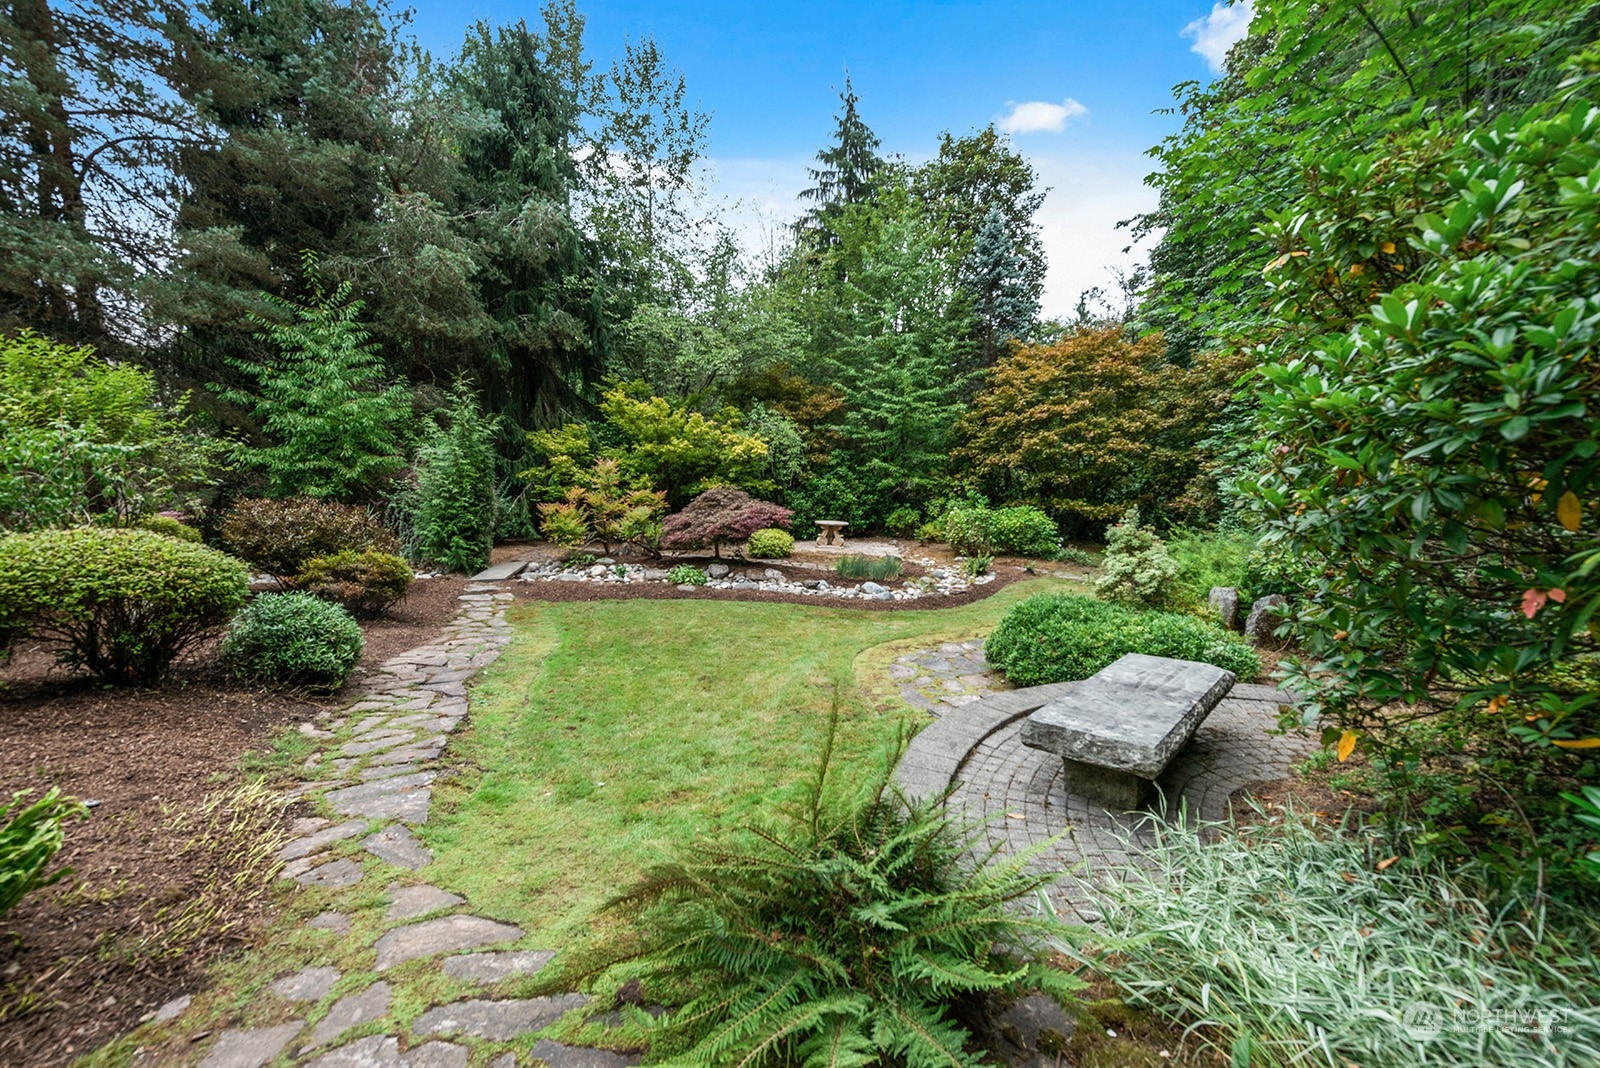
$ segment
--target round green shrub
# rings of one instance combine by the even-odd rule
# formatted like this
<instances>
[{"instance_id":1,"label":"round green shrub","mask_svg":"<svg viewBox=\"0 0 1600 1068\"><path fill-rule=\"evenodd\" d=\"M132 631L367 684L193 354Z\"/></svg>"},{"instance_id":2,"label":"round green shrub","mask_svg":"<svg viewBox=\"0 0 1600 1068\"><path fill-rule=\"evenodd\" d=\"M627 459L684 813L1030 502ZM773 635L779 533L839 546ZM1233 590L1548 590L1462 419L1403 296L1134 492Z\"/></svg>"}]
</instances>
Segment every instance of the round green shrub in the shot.
<instances>
[{"instance_id":1,"label":"round green shrub","mask_svg":"<svg viewBox=\"0 0 1600 1068\"><path fill-rule=\"evenodd\" d=\"M242 563L216 550L149 531L123 528L81 528L16 534L0 538L0 632L27 634L61 645L60 659L109 683L147 685L158 682L175 658L226 621L248 597L248 572Z\"/></svg>"},{"instance_id":2,"label":"round green shrub","mask_svg":"<svg viewBox=\"0 0 1600 1068\"><path fill-rule=\"evenodd\" d=\"M239 501L231 510L220 528L221 541L236 555L270 575L288 579L299 574L310 559L347 551L375 550L386 553L398 553L399 539L366 509L330 501L301 497L282 499L248 499Z\"/></svg>"},{"instance_id":3,"label":"round green shrub","mask_svg":"<svg viewBox=\"0 0 1600 1068\"><path fill-rule=\"evenodd\" d=\"M673 584L678 585L688 584L697 586L706 584L707 578L704 571L691 565L681 564L671 568L668 573L668 581Z\"/></svg>"},{"instance_id":4,"label":"round green shrub","mask_svg":"<svg viewBox=\"0 0 1600 1068\"><path fill-rule=\"evenodd\" d=\"M746 556L758 559L771 559L788 557L792 554L796 540L789 532L776 528L763 528L752 533L746 541Z\"/></svg>"},{"instance_id":5,"label":"round green shrub","mask_svg":"<svg viewBox=\"0 0 1600 1068\"><path fill-rule=\"evenodd\" d=\"M137 529L146 530L183 541L194 543L200 543L202 539L200 531L168 515L156 514L140 518L132 525Z\"/></svg>"},{"instance_id":6,"label":"round green shrub","mask_svg":"<svg viewBox=\"0 0 1600 1068\"><path fill-rule=\"evenodd\" d=\"M269 593L258 596L234 618L223 641L221 654L239 676L248 680L335 690L347 680L364 650L360 626L345 608L299 591L286 593Z\"/></svg>"},{"instance_id":7,"label":"round green shrub","mask_svg":"<svg viewBox=\"0 0 1600 1068\"><path fill-rule=\"evenodd\" d=\"M376 617L405 596L415 576L408 563L398 556L373 550L343 552L314 558L307 563L295 580L296 587L323 599L342 605L357 616Z\"/></svg>"},{"instance_id":8,"label":"round green shrub","mask_svg":"<svg viewBox=\"0 0 1600 1068\"><path fill-rule=\"evenodd\" d=\"M914 509L906 507L899 507L890 512L885 521L885 529L893 537L909 537L916 533L922 521L919 513Z\"/></svg>"},{"instance_id":9,"label":"round green shrub","mask_svg":"<svg viewBox=\"0 0 1600 1068\"><path fill-rule=\"evenodd\" d=\"M989 517L989 538L996 551L1027 557L1049 559L1061 549L1060 534L1054 521L1042 510L1033 506L1014 506L994 510Z\"/></svg>"},{"instance_id":10,"label":"round green shrub","mask_svg":"<svg viewBox=\"0 0 1600 1068\"><path fill-rule=\"evenodd\" d=\"M1209 663L1231 671L1243 681L1256 677L1262 669L1255 651L1242 639L1205 620L1173 613L1137 610L1083 596L1042 593L1013 606L986 641L985 652L989 661L1004 671L1009 682L1021 687L1087 678L1129 652Z\"/></svg>"}]
</instances>

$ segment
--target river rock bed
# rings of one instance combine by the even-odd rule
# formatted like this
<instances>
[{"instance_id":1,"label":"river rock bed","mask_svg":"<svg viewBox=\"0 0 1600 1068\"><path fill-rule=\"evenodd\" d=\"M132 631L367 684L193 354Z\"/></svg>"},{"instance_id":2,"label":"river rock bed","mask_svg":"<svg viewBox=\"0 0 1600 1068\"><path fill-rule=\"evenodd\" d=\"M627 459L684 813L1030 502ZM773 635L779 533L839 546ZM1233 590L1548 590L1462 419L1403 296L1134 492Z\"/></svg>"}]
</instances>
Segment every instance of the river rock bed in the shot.
<instances>
[{"instance_id":1,"label":"river rock bed","mask_svg":"<svg viewBox=\"0 0 1600 1068\"><path fill-rule=\"evenodd\" d=\"M795 579L774 567L748 566L735 567L717 562L700 569L707 579L702 588L772 592L806 596L879 600L911 600L931 596L950 596L993 581L996 575L990 573L969 579L957 569L941 566L935 560L919 558L912 561L926 570L923 576L903 580L893 587L870 581L854 582L836 577ZM671 584L669 568L615 562L608 558L601 558L584 566L552 561L531 565L519 577L522 582L573 582L620 585L644 583ZM686 583L677 587L687 593L702 586Z\"/></svg>"}]
</instances>

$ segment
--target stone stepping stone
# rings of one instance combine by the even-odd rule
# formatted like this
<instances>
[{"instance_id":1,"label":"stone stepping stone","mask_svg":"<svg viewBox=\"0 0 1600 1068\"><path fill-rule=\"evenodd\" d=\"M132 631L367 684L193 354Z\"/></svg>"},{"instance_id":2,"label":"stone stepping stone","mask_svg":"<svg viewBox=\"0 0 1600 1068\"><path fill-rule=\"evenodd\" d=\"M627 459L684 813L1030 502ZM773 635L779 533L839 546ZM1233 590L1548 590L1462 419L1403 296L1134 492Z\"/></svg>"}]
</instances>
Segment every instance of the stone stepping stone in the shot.
<instances>
[{"instance_id":1,"label":"stone stepping stone","mask_svg":"<svg viewBox=\"0 0 1600 1068\"><path fill-rule=\"evenodd\" d=\"M330 966L312 966L277 980L269 986L274 994L291 1001L312 1002L318 1001L330 993L341 977L341 972Z\"/></svg>"},{"instance_id":2,"label":"stone stepping stone","mask_svg":"<svg viewBox=\"0 0 1600 1068\"><path fill-rule=\"evenodd\" d=\"M160 1024L168 1022L175 1019L188 1009L193 1000L193 995L185 994L168 1001L152 1012L146 1015L141 1022Z\"/></svg>"},{"instance_id":3,"label":"stone stepping stone","mask_svg":"<svg viewBox=\"0 0 1600 1068\"><path fill-rule=\"evenodd\" d=\"M528 561L513 561L491 566L471 577L470 581L474 583L483 582L497 582L507 580L521 573L528 565Z\"/></svg>"},{"instance_id":4,"label":"stone stepping stone","mask_svg":"<svg viewBox=\"0 0 1600 1068\"><path fill-rule=\"evenodd\" d=\"M394 749L373 757L367 762L369 769L385 765L400 764L421 760L431 760L438 756L446 743L446 739L441 735Z\"/></svg>"},{"instance_id":5,"label":"stone stepping stone","mask_svg":"<svg viewBox=\"0 0 1600 1068\"><path fill-rule=\"evenodd\" d=\"M200 1064L200 1068L261 1068L277 1057L304 1025L304 1020L296 1020L273 1027L247 1030L233 1029L225 1030Z\"/></svg>"},{"instance_id":6,"label":"stone stepping stone","mask_svg":"<svg viewBox=\"0 0 1600 1068\"><path fill-rule=\"evenodd\" d=\"M388 1015L392 992L390 985L381 980L361 992L347 995L335 1002L326 1015L313 1029L310 1039L310 1046L324 1046L352 1028L382 1019Z\"/></svg>"},{"instance_id":7,"label":"stone stepping stone","mask_svg":"<svg viewBox=\"0 0 1600 1068\"><path fill-rule=\"evenodd\" d=\"M416 734L412 731L405 730L401 731L382 731L360 740L346 743L340 747L339 752L341 756L362 756L393 748L413 740Z\"/></svg>"},{"instance_id":8,"label":"stone stepping stone","mask_svg":"<svg viewBox=\"0 0 1600 1068\"><path fill-rule=\"evenodd\" d=\"M433 858L432 852L414 837L404 825L391 825L366 838L362 844L366 851L393 865L411 870L417 870L430 863Z\"/></svg>"},{"instance_id":9,"label":"stone stepping stone","mask_svg":"<svg viewBox=\"0 0 1600 1068\"><path fill-rule=\"evenodd\" d=\"M551 951L532 950L489 952L460 955L447 958L442 965L443 972L451 977L480 984L496 983L512 976L532 974L542 969L555 956Z\"/></svg>"},{"instance_id":10,"label":"stone stepping stone","mask_svg":"<svg viewBox=\"0 0 1600 1068\"><path fill-rule=\"evenodd\" d=\"M351 928L351 921L349 917L336 911L323 911L306 922L306 926L313 929L330 931L340 935L348 933Z\"/></svg>"},{"instance_id":11,"label":"stone stepping stone","mask_svg":"<svg viewBox=\"0 0 1600 1068\"><path fill-rule=\"evenodd\" d=\"M578 993L557 996L495 1001L472 999L430 1009L415 1020L412 1030L414 1034L463 1033L490 1040L507 1041L521 1034L539 1030L554 1022L567 1012L587 1004L587 997Z\"/></svg>"},{"instance_id":12,"label":"stone stepping stone","mask_svg":"<svg viewBox=\"0 0 1600 1068\"><path fill-rule=\"evenodd\" d=\"M319 851L332 843L359 835L368 829L367 821L356 819L322 829L290 842L280 849L276 855L278 860L287 861L298 859Z\"/></svg>"},{"instance_id":13,"label":"stone stepping stone","mask_svg":"<svg viewBox=\"0 0 1600 1068\"><path fill-rule=\"evenodd\" d=\"M324 1054L306 1064L304 1068L467 1068L469 1053L466 1047L439 1041L429 1042L405 1053L399 1051L397 1038L379 1035L361 1039Z\"/></svg>"},{"instance_id":14,"label":"stone stepping stone","mask_svg":"<svg viewBox=\"0 0 1600 1068\"><path fill-rule=\"evenodd\" d=\"M381 971L409 960L512 941L523 937L524 932L517 926L468 915L455 915L422 922L390 930L377 941L375 971Z\"/></svg>"},{"instance_id":15,"label":"stone stepping stone","mask_svg":"<svg viewBox=\"0 0 1600 1068\"><path fill-rule=\"evenodd\" d=\"M465 898L429 885L400 886L392 883L389 888L391 903L385 914L387 919L410 919L465 903Z\"/></svg>"},{"instance_id":16,"label":"stone stepping stone","mask_svg":"<svg viewBox=\"0 0 1600 1068\"><path fill-rule=\"evenodd\" d=\"M359 882L363 875L360 865L353 860L345 858L326 863L296 876L295 880L303 885L336 888L352 886Z\"/></svg>"},{"instance_id":17,"label":"stone stepping stone","mask_svg":"<svg viewBox=\"0 0 1600 1068\"><path fill-rule=\"evenodd\" d=\"M324 817L299 817L293 821L290 828L292 835L309 835L330 825L331 821Z\"/></svg>"},{"instance_id":18,"label":"stone stepping stone","mask_svg":"<svg viewBox=\"0 0 1600 1068\"><path fill-rule=\"evenodd\" d=\"M531 1058L544 1062L552 1068L630 1068L640 1062L639 1055L623 1055L612 1051L586 1047L569 1046L549 1039L541 1039L533 1045L530 1051Z\"/></svg>"},{"instance_id":19,"label":"stone stepping stone","mask_svg":"<svg viewBox=\"0 0 1600 1068\"><path fill-rule=\"evenodd\" d=\"M424 770L428 760L419 758L411 762L391 765L380 765L366 769L359 774L360 781L368 782L410 774ZM437 751L432 755L437 756Z\"/></svg>"},{"instance_id":20,"label":"stone stepping stone","mask_svg":"<svg viewBox=\"0 0 1600 1068\"><path fill-rule=\"evenodd\" d=\"M436 771L425 771L333 790L326 795L326 801L340 814L379 819L397 819L410 823L426 823L431 795L426 788L438 775Z\"/></svg>"}]
</instances>

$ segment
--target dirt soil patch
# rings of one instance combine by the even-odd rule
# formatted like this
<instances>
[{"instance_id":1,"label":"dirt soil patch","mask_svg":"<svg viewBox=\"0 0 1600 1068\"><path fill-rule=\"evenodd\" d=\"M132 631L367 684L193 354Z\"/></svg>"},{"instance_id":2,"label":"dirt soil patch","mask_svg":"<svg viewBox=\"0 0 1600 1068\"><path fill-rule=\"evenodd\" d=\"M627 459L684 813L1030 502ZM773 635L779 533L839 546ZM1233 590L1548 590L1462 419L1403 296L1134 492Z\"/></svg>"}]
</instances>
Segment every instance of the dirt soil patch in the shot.
<instances>
[{"instance_id":1,"label":"dirt soil patch","mask_svg":"<svg viewBox=\"0 0 1600 1068\"><path fill-rule=\"evenodd\" d=\"M348 695L319 697L247 686L230 677L216 662L214 643L191 654L158 690L111 690L65 675L46 648L25 643L0 670L0 797L58 786L65 794L98 802L87 820L69 824L58 862L74 869L66 879L27 898L0 921L0 1065L33 1067L63 1064L131 1027L160 1004L197 988L207 961L242 940L262 921L260 902L242 902L243 922L220 938L201 938L168 960L149 948L162 943L162 911L196 896L218 854L195 843L184 822L206 799L242 781L241 756ZM365 667L426 642L456 615L463 578L420 580L386 617L365 624Z\"/></svg>"}]
</instances>

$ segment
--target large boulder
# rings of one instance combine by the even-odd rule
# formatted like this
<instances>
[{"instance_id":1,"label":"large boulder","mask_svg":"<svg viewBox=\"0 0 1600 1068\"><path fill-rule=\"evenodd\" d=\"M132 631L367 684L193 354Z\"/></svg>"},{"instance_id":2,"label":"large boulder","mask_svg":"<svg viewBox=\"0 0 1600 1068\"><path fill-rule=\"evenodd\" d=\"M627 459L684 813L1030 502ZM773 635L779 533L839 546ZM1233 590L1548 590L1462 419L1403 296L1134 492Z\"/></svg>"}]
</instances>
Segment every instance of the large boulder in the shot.
<instances>
[{"instance_id":1,"label":"large boulder","mask_svg":"<svg viewBox=\"0 0 1600 1068\"><path fill-rule=\"evenodd\" d=\"M1280 614L1277 610L1287 605L1287 600L1283 595L1274 594L1257 599L1252 606L1244 625L1244 634L1253 641L1261 641L1269 637L1280 620Z\"/></svg>"}]
</instances>

